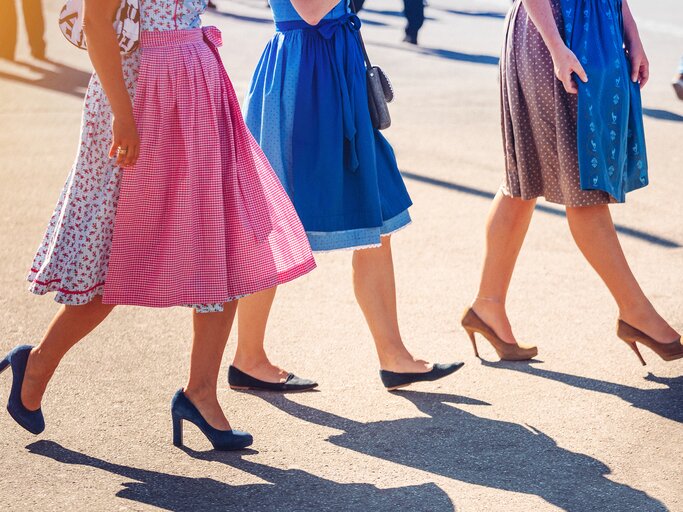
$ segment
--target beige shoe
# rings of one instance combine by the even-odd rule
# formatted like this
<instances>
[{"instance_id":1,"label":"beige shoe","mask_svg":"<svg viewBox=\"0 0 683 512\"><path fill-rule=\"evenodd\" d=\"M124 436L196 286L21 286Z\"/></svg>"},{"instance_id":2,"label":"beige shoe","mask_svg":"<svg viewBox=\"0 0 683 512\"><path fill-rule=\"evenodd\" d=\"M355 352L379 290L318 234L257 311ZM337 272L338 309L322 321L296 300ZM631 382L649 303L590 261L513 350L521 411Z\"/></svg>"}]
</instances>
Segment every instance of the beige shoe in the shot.
<instances>
[{"instance_id":1,"label":"beige shoe","mask_svg":"<svg viewBox=\"0 0 683 512\"><path fill-rule=\"evenodd\" d=\"M475 333L480 334L489 341L497 353L501 360L514 361L520 361L529 360L535 357L538 353L537 347L508 343L502 340L474 311L471 307L464 311L461 323L471 340L476 357L479 357L475 337Z\"/></svg>"},{"instance_id":2,"label":"beige shoe","mask_svg":"<svg viewBox=\"0 0 683 512\"><path fill-rule=\"evenodd\" d=\"M639 343L648 347L665 361L671 361L683 358L683 345L680 338L669 343L661 343L655 340L646 334L620 319L617 321L617 333L618 337L628 344L638 357L643 365L647 365L636 344Z\"/></svg>"}]
</instances>

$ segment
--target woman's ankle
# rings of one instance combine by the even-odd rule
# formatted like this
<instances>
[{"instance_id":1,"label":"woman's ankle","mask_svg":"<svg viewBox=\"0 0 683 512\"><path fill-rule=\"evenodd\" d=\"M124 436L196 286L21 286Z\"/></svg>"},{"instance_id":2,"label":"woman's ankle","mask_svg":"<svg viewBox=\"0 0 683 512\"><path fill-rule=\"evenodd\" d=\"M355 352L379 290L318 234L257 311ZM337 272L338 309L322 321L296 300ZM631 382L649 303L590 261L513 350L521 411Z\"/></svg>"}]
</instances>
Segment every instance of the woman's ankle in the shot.
<instances>
[{"instance_id":1,"label":"woman's ankle","mask_svg":"<svg viewBox=\"0 0 683 512\"><path fill-rule=\"evenodd\" d=\"M628 322L630 319L636 321L640 320L641 321L646 320L655 316L659 316L651 302L645 298L641 300L625 302L618 302L619 318L620 318Z\"/></svg>"},{"instance_id":2,"label":"woman's ankle","mask_svg":"<svg viewBox=\"0 0 683 512\"><path fill-rule=\"evenodd\" d=\"M188 383L183 389L183 393L194 403L195 401L202 402L213 400L217 401L217 386L207 383L188 382Z\"/></svg>"},{"instance_id":3,"label":"woman's ankle","mask_svg":"<svg viewBox=\"0 0 683 512\"><path fill-rule=\"evenodd\" d=\"M238 349L231 364L243 372L247 373L261 367L267 367L274 366L270 361L265 351L241 351Z\"/></svg>"},{"instance_id":4,"label":"woman's ankle","mask_svg":"<svg viewBox=\"0 0 683 512\"><path fill-rule=\"evenodd\" d=\"M56 360L52 357L46 356L45 352L41 350L40 346L36 346L30 352L26 368L26 378L30 379L35 382L43 383L45 387L57 368L61 360L62 359Z\"/></svg>"},{"instance_id":5,"label":"woman's ankle","mask_svg":"<svg viewBox=\"0 0 683 512\"><path fill-rule=\"evenodd\" d=\"M401 340L397 342L389 343L377 343L377 349L379 362L381 367L384 369L395 367L399 367L404 365L413 363L416 359L408 350Z\"/></svg>"},{"instance_id":6,"label":"woman's ankle","mask_svg":"<svg viewBox=\"0 0 683 512\"><path fill-rule=\"evenodd\" d=\"M480 294L476 296L471 305L472 309L478 314L481 312L494 312L497 314L501 314L506 315L506 297L502 295L493 295L495 294L487 295Z\"/></svg>"}]
</instances>

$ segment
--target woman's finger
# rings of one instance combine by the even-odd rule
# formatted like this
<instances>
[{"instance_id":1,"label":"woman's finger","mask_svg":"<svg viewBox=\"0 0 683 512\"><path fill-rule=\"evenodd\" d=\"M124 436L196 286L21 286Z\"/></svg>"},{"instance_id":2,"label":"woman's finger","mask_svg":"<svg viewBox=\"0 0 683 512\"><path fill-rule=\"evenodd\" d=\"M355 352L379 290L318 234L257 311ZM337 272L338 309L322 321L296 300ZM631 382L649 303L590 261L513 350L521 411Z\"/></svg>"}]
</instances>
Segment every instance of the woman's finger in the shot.
<instances>
[{"instance_id":1,"label":"woman's finger","mask_svg":"<svg viewBox=\"0 0 683 512\"><path fill-rule=\"evenodd\" d=\"M126 167L130 167L134 165L135 164L136 156L136 147L135 145L131 145L130 147L129 145L129 152L127 156L126 163Z\"/></svg>"},{"instance_id":2,"label":"woman's finger","mask_svg":"<svg viewBox=\"0 0 683 512\"><path fill-rule=\"evenodd\" d=\"M563 84L566 91L571 94L577 94L578 90L577 86L575 82L572 77L571 72L566 73L568 74L563 75L562 80L561 80Z\"/></svg>"},{"instance_id":3,"label":"woman's finger","mask_svg":"<svg viewBox=\"0 0 683 512\"><path fill-rule=\"evenodd\" d=\"M118 166L124 166L128 153L128 146L124 144L123 144L118 148L117 153L117 162L116 162Z\"/></svg>"},{"instance_id":4,"label":"woman's finger","mask_svg":"<svg viewBox=\"0 0 683 512\"><path fill-rule=\"evenodd\" d=\"M114 139L110 148L109 153L109 158L113 158L117 156L117 151L120 144L120 142L115 139Z\"/></svg>"},{"instance_id":5,"label":"woman's finger","mask_svg":"<svg viewBox=\"0 0 683 512\"><path fill-rule=\"evenodd\" d=\"M586 83L588 82L588 78L586 73L583 67L577 59L574 63L573 67L573 71L579 78L582 82Z\"/></svg>"},{"instance_id":6,"label":"woman's finger","mask_svg":"<svg viewBox=\"0 0 683 512\"><path fill-rule=\"evenodd\" d=\"M134 150L133 145L129 143L126 147L126 152L123 156L122 161L123 159L123 165L127 167L128 166L130 165L130 162L133 156L133 152Z\"/></svg>"},{"instance_id":7,"label":"woman's finger","mask_svg":"<svg viewBox=\"0 0 683 512\"><path fill-rule=\"evenodd\" d=\"M640 86L641 90L649 80L649 63L645 60L641 65L639 73Z\"/></svg>"},{"instance_id":8,"label":"woman's finger","mask_svg":"<svg viewBox=\"0 0 683 512\"><path fill-rule=\"evenodd\" d=\"M130 167L131 166L135 165L138 155L138 144L134 144L130 146L129 147L129 153L126 162L126 166Z\"/></svg>"}]
</instances>

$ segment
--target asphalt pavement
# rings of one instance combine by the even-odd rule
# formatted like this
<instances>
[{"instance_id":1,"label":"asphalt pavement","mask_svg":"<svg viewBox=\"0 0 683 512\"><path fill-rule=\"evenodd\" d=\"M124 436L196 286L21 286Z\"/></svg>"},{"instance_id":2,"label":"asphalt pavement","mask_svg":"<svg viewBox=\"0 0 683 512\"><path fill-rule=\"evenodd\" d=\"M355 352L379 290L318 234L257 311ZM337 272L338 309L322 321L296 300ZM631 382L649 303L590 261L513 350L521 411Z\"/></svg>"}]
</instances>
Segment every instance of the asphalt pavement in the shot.
<instances>
[{"instance_id":1,"label":"asphalt pavement","mask_svg":"<svg viewBox=\"0 0 683 512\"><path fill-rule=\"evenodd\" d=\"M66 357L44 399L47 431L35 438L0 413L0 510L16 511L109 510L236 511L635 511L683 511L683 362L665 363L645 348L646 368L615 335L616 310L609 294L573 245L561 207L540 202L510 290L510 313L518 338L539 345L539 357L531 363L499 363L491 347L481 343L482 360L475 358L457 319L475 292L482 258L485 215L504 174L496 72L507 0L431 0L419 48L402 44L401 3L397 0L368 0L363 17L367 48L392 79L398 96L391 109L395 124L385 133L394 146L414 203L412 225L394 237L400 320L407 344L420 356L437 361L464 360L466 367L448 379L392 394L382 388L372 341L351 289L351 253L319 254L317 271L280 289L268 329L268 348L273 360L300 375L320 381L319 392L283 396L230 392L226 381L219 396L234 426L254 434L254 449L240 454L216 454L197 431L187 427L185 451L171 446L170 398L187 377L191 325L187 309L122 308ZM87 57L63 40L57 28L58 1L46 0L49 64L30 59L22 31L17 63L0 63L0 353L19 343L36 343L58 306L49 298L30 295L24 278L76 152L83 94L91 71ZM683 50L683 9L679 0L630 0L652 63L652 79L643 94L652 184L612 208L626 253L646 292L675 327L683 331L683 171L683 102L677 101L669 84ZM273 31L269 9L259 0L218 1L219 12L206 14L204 21L222 28L224 41L221 53L239 96L243 97L259 55ZM6 400L11 381L7 372L0 377L0 400ZM236 343L233 335L223 362L224 377Z\"/></svg>"}]
</instances>

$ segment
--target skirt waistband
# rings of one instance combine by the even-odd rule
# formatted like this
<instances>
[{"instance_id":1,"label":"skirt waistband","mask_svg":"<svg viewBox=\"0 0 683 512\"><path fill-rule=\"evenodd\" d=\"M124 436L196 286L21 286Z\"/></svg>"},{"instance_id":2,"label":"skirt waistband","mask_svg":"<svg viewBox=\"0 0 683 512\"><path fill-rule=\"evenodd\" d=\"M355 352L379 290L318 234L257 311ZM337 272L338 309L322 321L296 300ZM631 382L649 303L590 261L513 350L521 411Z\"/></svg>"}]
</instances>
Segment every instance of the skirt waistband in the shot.
<instances>
[{"instance_id":1,"label":"skirt waistband","mask_svg":"<svg viewBox=\"0 0 683 512\"><path fill-rule=\"evenodd\" d=\"M178 46L200 42L209 42L216 46L221 46L221 32L215 27L210 26L202 28L179 30L157 31L142 31L140 34L140 44L141 48L153 48Z\"/></svg>"},{"instance_id":2,"label":"skirt waistband","mask_svg":"<svg viewBox=\"0 0 683 512\"><path fill-rule=\"evenodd\" d=\"M275 23L277 32L286 32L296 30L317 30L324 38L329 39L335 34L337 30L345 26L349 27L355 31L359 31L361 26L361 22L357 15L352 13L348 13L338 18L332 19L323 19L316 25L309 25L306 21L302 20L280 21Z\"/></svg>"}]
</instances>

